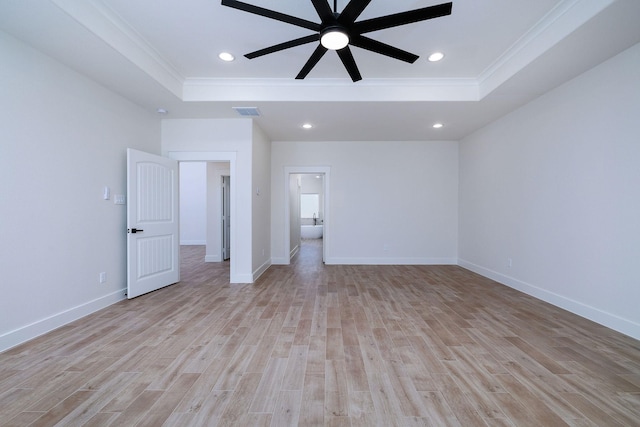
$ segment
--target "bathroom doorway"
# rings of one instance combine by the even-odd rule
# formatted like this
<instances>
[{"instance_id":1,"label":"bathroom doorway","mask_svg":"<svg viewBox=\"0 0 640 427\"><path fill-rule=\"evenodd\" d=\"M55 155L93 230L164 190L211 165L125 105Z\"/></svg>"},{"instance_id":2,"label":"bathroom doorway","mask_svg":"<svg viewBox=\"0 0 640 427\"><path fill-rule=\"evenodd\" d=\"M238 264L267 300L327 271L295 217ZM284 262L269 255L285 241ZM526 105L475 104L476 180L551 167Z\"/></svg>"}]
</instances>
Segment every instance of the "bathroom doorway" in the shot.
<instances>
[{"instance_id":1,"label":"bathroom doorway","mask_svg":"<svg viewBox=\"0 0 640 427\"><path fill-rule=\"evenodd\" d=\"M300 200L299 204L300 208L300 236L302 240L318 239L322 239L323 233L324 204L323 201L324 197L323 184L324 176L320 174L300 174L300 194L299 196Z\"/></svg>"},{"instance_id":2,"label":"bathroom doorway","mask_svg":"<svg viewBox=\"0 0 640 427\"><path fill-rule=\"evenodd\" d=\"M326 263L329 246L330 229L329 186L330 167L304 167L296 168L285 168L285 252L289 257L289 264L292 257L296 255L304 243L312 243L316 246L321 246L321 262Z\"/></svg>"}]
</instances>

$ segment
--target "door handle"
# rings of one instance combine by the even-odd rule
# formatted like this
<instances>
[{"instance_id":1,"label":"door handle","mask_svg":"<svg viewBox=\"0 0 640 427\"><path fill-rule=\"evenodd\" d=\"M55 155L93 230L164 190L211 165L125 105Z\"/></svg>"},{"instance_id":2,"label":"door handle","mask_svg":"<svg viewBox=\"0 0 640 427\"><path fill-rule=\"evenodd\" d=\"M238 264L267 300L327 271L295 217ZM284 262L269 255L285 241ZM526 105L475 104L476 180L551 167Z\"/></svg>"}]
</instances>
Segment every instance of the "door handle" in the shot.
<instances>
[{"instance_id":1,"label":"door handle","mask_svg":"<svg viewBox=\"0 0 640 427\"><path fill-rule=\"evenodd\" d=\"M139 229L133 228L129 230L128 231L133 234L145 231L143 229Z\"/></svg>"}]
</instances>

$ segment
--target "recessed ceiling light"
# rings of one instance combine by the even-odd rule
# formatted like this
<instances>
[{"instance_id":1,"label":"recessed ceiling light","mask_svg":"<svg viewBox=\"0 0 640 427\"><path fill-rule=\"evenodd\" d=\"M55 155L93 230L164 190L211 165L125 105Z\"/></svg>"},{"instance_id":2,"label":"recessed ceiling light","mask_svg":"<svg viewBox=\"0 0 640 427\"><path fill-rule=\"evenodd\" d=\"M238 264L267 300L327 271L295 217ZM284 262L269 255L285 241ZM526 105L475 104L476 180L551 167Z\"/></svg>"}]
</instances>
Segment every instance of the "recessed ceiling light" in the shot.
<instances>
[{"instance_id":1,"label":"recessed ceiling light","mask_svg":"<svg viewBox=\"0 0 640 427\"><path fill-rule=\"evenodd\" d=\"M309 123L306 123L301 126L305 129L310 129L314 126L313 125Z\"/></svg>"},{"instance_id":2,"label":"recessed ceiling light","mask_svg":"<svg viewBox=\"0 0 640 427\"><path fill-rule=\"evenodd\" d=\"M434 125L433 123L433 128L438 129L443 127L443 124L441 123L435 123Z\"/></svg>"},{"instance_id":3,"label":"recessed ceiling light","mask_svg":"<svg viewBox=\"0 0 640 427\"><path fill-rule=\"evenodd\" d=\"M159 108L156 110L158 114L163 115L169 114L168 113L168 111L166 109L162 108Z\"/></svg>"},{"instance_id":4,"label":"recessed ceiling light","mask_svg":"<svg viewBox=\"0 0 640 427\"><path fill-rule=\"evenodd\" d=\"M230 62L234 60L235 59L233 55L231 53L225 52L223 52L218 55L218 56L220 59L226 62Z\"/></svg>"},{"instance_id":5,"label":"recessed ceiling light","mask_svg":"<svg viewBox=\"0 0 640 427\"><path fill-rule=\"evenodd\" d=\"M444 58L444 54L441 52L435 52L428 56L428 61L432 62L436 62L441 60Z\"/></svg>"}]
</instances>

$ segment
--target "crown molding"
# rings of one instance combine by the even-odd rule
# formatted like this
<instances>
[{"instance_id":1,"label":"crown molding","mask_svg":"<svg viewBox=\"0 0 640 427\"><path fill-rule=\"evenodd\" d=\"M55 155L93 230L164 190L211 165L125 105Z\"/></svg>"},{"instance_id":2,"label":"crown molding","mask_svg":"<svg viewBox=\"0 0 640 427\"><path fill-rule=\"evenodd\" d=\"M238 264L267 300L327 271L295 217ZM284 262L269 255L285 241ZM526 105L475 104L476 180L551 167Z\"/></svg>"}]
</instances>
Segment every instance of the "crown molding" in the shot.
<instances>
[{"instance_id":1,"label":"crown molding","mask_svg":"<svg viewBox=\"0 0 640 427\"><path fill-rule=\"evenodd\" d=\"M345 79L310 79L306 80L282 79L190 78L183 77L172 64L164 58L116 13L99 0L50 0L59 8L180 99L186 101L406 101L480 101L616 0L563 0L547 14L476 78L440 79L366 79L355 84Z\"/></svg>"},{"instance_id":2,"label":"crown molding","mask_svg":"<svg viewBox=\"0 0 640 427\"><path fill-rule=\"evenodd\" d=\"M477 80L480 91L480 100L488 95L512 77L599 13L604 9L612 4L615 0L564 0L557 5L508 49L494 62L478 76Z\"/></svg>"},{"instance_id":3,"label":"crown molding","mask_svg":"<svg viewBox=\"0 0 640 427\"><path fill-rule=\"evenodd\" d=\"M183 101L241 101L245 100L262 101L415 101L479 101L479 91L476 79L463 78L455 79L368 79L360 81L355 84L345 79L312 79L308 80L282 79L231 79L227 78L215 79L185 79L183 94Z\"/></svg>"},{"instance_id":4,"label":"crown molding","mask_svg":"<svg viewBox=\"0 0 640 427\"><path fill-rule=\"evenodd\" d=\"M51 0L56 6L83 26L128 60L134 64L168 90L180 98L182 97L182 89L185 79L172 64L165 59L131 27L103 3L95 0Z\"/></svg>"}]
</instances>

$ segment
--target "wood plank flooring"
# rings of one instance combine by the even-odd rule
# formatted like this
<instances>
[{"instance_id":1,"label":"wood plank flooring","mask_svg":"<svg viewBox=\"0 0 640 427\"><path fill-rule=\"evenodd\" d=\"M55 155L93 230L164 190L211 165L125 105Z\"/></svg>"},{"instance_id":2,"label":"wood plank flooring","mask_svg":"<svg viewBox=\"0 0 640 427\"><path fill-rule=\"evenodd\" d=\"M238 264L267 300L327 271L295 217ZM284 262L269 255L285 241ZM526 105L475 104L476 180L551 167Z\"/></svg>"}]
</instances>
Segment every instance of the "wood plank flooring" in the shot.
<instances>
[{"instance_id":1,"label":"wood plank flooring","mask_svg":"<svg viewBox=\"0 0 640 427\"><path fill-rule=\"evenodd\" d=\"M305 241L292 266L273 266L253 285L228 284L228 263L203 263L203 247L182 247L183 282L130 301L123 301L0 355L0 426L18 426L374 426L640 426L640 342L539 301L455 266L323 266L317 241Z\"/></svg>"}]
</instances>

